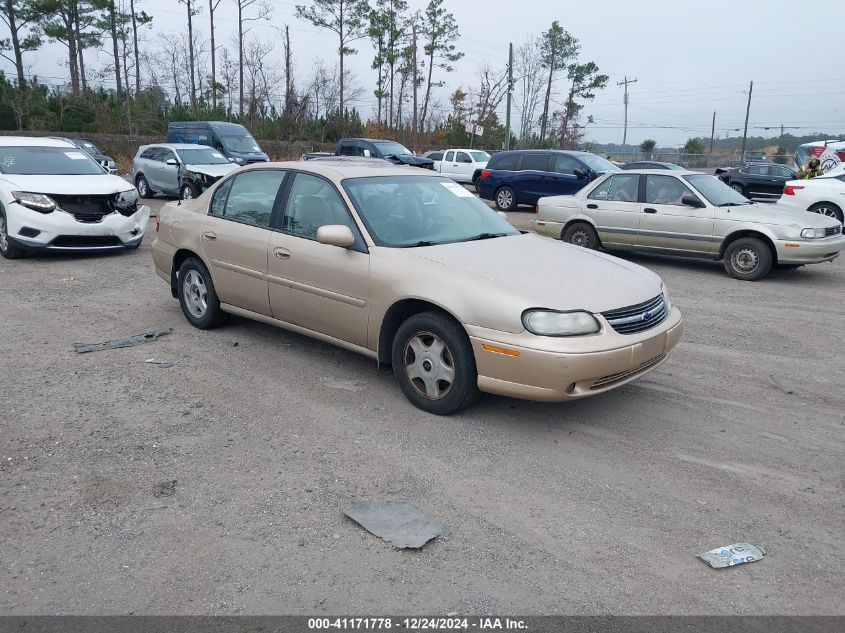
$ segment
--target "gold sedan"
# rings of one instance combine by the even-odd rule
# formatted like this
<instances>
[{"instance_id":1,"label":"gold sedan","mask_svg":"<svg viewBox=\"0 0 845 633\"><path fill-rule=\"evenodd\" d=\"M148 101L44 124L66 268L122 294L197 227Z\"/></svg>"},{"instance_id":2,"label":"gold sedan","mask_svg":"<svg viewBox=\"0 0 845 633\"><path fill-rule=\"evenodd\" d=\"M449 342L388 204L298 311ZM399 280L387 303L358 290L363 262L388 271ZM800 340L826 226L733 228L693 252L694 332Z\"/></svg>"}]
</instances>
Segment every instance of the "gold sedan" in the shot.
<instances>
[{"instance_id":1,"label":"gold sedan","mask_svg":"<svg viewBox=\"0 0 845 633\"><path fill-rule=\"evenodd\" d=\"M414 405L435 414L450 414L470 404L480 391L533 400L564 401L601 393L635 379L661 364L681 337L682 319L657 275L637 265L606 255L520 232L463 187L438 174L367 159L332 159L251 166L222 179L196 200L168 204L162 209L152 250L157 273L167 282L188 321L200 329L220 325L230 313L272 324L358 352L391 367L403 392Z\"/></svg>"}]
</instances>

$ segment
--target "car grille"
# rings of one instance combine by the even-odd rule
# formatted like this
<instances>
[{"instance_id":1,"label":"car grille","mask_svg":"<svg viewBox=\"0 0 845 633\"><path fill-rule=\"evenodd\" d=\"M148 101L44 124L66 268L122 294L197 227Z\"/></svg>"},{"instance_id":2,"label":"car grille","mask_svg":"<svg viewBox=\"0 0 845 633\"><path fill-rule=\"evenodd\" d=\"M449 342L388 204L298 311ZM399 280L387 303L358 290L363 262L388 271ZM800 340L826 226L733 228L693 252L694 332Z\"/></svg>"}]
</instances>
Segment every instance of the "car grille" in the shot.
<instances>
[{"instance_id":1,"label":"car grille","mask_svg":"<svg viewBox=\"0 0 845 633\"><path fill-rule=\"evenodd\" d=\"M115 236L78 236L68 235L66 236L59 236L52 241L50 245L55 247L70 248L98 248L113 246L122 246L121 240Z\"/></svg>"},{"instance_id":2,"label":"car grille","mask_svg":"<svg viewBox=\"0 0 845 633\"><path fill-rule=\"evenodd\" d=\"M825 236L828 237L838 235L841 231L841 226L836 226L832 227L827 227L825 230Z\"/></svg>"},{"instance_id":3,"label":"car grille","mask_svg":"<svg viewBox=\"0 0 845 633\"><path fill-rule=\"evenodd\" d=\"M667 308L662 294L642 303L618 309L603 312L602 315L613 328L617 332L621 334L633 334L648 330L662 323L667 317Z\"/></svg>"},{"instance_id":4,"label":"car grille","mask_svg":"<svg viewBox=\"0 0 845 633\"><path fill-rule=\"evenodd\" d=\"M96 223L101 222L103 218L117 211L128 217L134 214L137 210L137 204L121 209L117 209L114 203L115 199L115 194L101 195L83 195L77 196L69 195L47 194L56 201L60 209L73 215L78 222L87 223Z\"/></svg>"},{"instance_id":5,"label":"car grille","mask_svg":"<svg viewBox=\"0 0 845 633\"><path fill-rule=\"evenodd\" d=\"M594 382L590 387L591 390L599 389L618 382L637 374L643 373L648 369L661 362L666 356L666 354L662 354L632 369L602 377Z\"/></svg>"}]
</instances>

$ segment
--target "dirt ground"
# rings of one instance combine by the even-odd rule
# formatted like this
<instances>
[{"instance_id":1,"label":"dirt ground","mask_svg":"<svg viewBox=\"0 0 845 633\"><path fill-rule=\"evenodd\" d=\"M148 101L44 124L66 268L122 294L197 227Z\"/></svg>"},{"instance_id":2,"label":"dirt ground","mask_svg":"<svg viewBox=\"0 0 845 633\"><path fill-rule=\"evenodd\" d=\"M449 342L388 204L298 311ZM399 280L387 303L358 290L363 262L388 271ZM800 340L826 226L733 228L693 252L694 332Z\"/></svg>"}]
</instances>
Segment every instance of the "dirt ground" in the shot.
<instances>
[{"instance_id":1,"label":"dirt ground","mask_svg":"<svg viewBox=\"0 0 845 633\"><path fill-rule=\"evenodd\" d=\"M190 327L151 265L152 228L140 250L109 256L40 257L0 262L0 575L0 614L371 614L375 613L662 614L843 614L845 586L843 446L845 442L845 368L841 332L845 311L845 264L841 261L773 274L757 284L730 280L715 263L639 257L635 260L661 274L686 319L685 336L666 364L639 381L605 395L569 404L538 404L488 396L462 415L445 418L424 414L406 402L392 378L363 357L266 325L235 318L223 329L205 332ZM451 534L417 551L396 550L344 517L343 509L362 498L406 500L451 527ZM765 560L720 571L708 568L695 554L737 541L765 548ZM141 347L77 355L72 344L119 338L159 327L173 327L173 334ZM155 483L177 479L174 496L153 497ZM773 373L795 389L789 396L769 382ZM149 358L174 363L170 369L144 363ZM519 211L515 223L525 225L531 214Z\"/></svg>"}]
</instances>

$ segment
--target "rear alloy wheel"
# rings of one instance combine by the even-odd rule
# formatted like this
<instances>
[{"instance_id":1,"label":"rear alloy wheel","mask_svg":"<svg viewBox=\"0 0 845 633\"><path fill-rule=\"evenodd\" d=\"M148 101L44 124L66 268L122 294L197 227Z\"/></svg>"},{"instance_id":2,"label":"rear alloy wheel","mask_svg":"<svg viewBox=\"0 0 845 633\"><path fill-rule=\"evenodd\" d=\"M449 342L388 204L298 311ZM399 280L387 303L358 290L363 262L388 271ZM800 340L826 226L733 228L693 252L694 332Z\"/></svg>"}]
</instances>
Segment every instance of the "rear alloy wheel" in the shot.
<instances>
[{"instance_id":1,"label":"rear alloy wheel","mask_svg":"<svg viewBox=\"0 0 845 633\"><path fill-rule=\"evenodd\" d=\"M1 208L0 211L0 255L7 259L16 259L23 258L26 254L26 250L14 246L9 239L8 234L8 226L5 213Z\"/></svg>"},{"instance_id":2,"label":"rear alloy wheel","mask_svg":"<svg viewBox=\"0 0 845 633\"><path fill-rule=\"evenodd\" d=\"M738 239L728 245L725 253L724 266L728 274L734 278L742 280L755 281L765 276L771 269L773 262L773 255L769 246L760 239L752 237Z\"/></svg>"},{"instance_id":3,"label":"rear alloy wheel","mask_svg":"<svg viewBox=\"0 0 845 633\"><path fill-rule=\"evenodd\" d=\"M515 210L517 205L515 191L510 187L502 187L495 193L495 203L498 209L505 212Z\"/></svg>"},{"instance_id":4,"label":"rear alloy wheel","mask_svg":"<svg viewBox=\"0 0 845 633\"><path fill-rule=\"evenodd\" d=\"M566 228L563 234L562 238L565 242L585 248L593 250L599 248L599 238L594 228L586 222L575 222Z\"/></svg>"},{"instance_id":5,"label":"rear alloy wheel","mask_svg":"<svg viewBox=\"0 0 845 633\"><path fill-rule=\"evenodd\" d=\"M223 323L227 315L221 310L219 299L216 294L211 276L204 264L198 259L192 257L185 260L179 269L177 288L180 305L185 316L190 323L200 329L211 329Z\"/></svg>"},{"instance_id":6,"label":"rear alloy wheel","mask_svg":"<svg viewBox=\"0 0 845 633\"><path fill-rule=\"evenodd\" d=\"M144 199L153 197L153 193L150 188L148 183L144 176L139 176L136 180L136 187L139 193L139 197Z\"/></svg>"},{"instance_id":7,"label":"rear alloy wheel","mask_svg":"<svg viewBox=\"0 0 845 633\"><path fill-rule=\"evenodd\" d=\"M843 221L843 211L835 204L827 202L823 202L812 205L808 210L808 211L820 214L829 217L837 219L841 224Z\"/></svg>"},{"instance_id":8,"label":"rear alloy wheel","mask_svg":"<svg viewBox=\"0 0 845 633\"><path fill-rule=\"evenodd\" d=\"M194 199L200 195L199 189L192 183L186 183L181 187L180 194L180 198L183 200L190 200Z\"/></svg>"},{"instance_id":9,"label":"rear alloy wheel","mask_svg":"<svg viewBox=\"0 0 845 633\"><path fill-rule=\"evenodd\" d=\"M470 404L477 396L477 378L474 355L468 339L462 328L447 316L432 312L413 315L400 326L393 341L392 362L395 377L408 400L417 407L433 414L448 415L456 412Z\"/></svg>"}]
</instances>

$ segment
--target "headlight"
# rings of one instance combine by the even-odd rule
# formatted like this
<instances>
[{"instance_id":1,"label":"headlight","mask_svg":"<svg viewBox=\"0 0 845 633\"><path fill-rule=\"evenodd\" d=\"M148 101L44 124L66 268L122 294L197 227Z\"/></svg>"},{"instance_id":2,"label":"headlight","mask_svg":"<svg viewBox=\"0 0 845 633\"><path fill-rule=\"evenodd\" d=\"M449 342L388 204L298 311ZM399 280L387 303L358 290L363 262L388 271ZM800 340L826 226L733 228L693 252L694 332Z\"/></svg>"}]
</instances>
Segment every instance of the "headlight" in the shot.
<instances>
[{"instance_id":1,"label":"headlight","mask_svg":"<svg viewBox=\"0 0 845 633\"><path fill-rule=\"evenodd\" d=\"M801 231L801 238L814 239L823 238L825 237L826 229L824 228L806 228Z\"/></svg>"},{"instance_id":2,"label":"headlight","mask_svg":"<svg viewBox=\"0 0 845 633\"><path fill-rule=\"evenodd\" d=\"M600 330L600 325L593 315L585 311L559 312L547 310L538 309L525 311L522 316L523 324L528 331L536 335L545 336L572 336L596 333Z\"/></svg>"},{"instance_id":3,"label":"headlight","mask_svg":"<svg viewBox=\"0 0 845 633\"><path fill-rule=\"evenodd\" d=\"M668 290L666 287L665 283L661 282L661 291L666 308L667 313L671 308L671 302L669 297Z\"/></svg>"},{"instance_id":4,"label":"headlight","mask_svg":"<svg viewBox=\"0 0 845 633\"><path fill-rule=\"evenodd\" d=\"M11 194L16 201L23 206L42 213L49 213L57 208L57 203L48 196L40 193L18 192L12 192Z\"/></svg>"},{"instance_id":5,"label":"headlight","mask_svg":"<svg viewBox=\"0 0 845 633\"><path fill-rule=\"evenodd\" d=\"M139 198L137 190L134 188L117 194L115 200L115 205L119 208L127 208L137 203Z\"/></svg>"},{"instance_id":6,"label":"headlight","mask_svg":"<svg viewBox=\"0 0 845 633\"><path fill-rule=\"evenodd\" d=\"M234 158L234 162L240 165L242 165L245 163L245 159L239 157L235 157L237 158Z\"/></svg>"}]
</instances>

